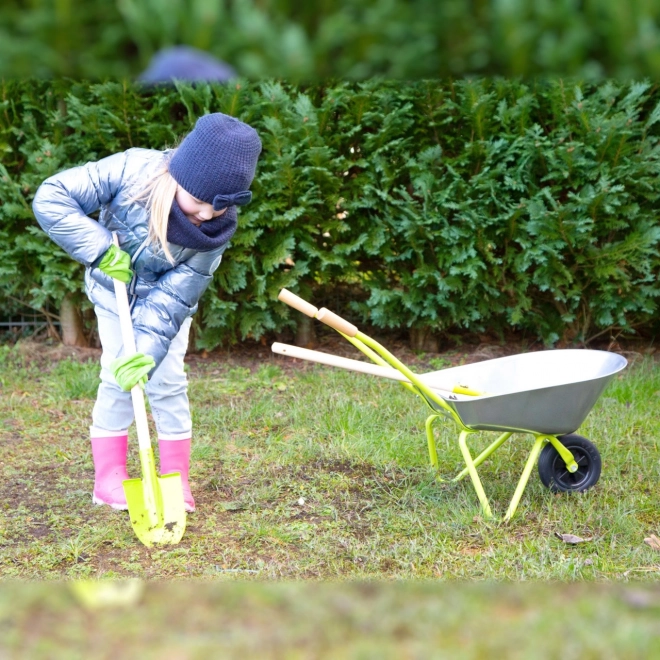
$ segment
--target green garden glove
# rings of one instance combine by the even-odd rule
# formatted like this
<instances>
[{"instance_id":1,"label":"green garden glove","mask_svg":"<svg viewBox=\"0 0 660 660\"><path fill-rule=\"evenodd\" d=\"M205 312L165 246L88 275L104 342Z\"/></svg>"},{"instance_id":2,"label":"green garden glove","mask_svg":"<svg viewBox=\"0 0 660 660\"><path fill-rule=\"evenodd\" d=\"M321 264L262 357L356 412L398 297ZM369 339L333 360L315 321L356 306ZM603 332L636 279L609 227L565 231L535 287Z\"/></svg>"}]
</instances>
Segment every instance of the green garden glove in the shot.
<instances>
[{"instance_id":1,"label":"green garden glove","mask_svg":"<svg viewBox=\"0 0 660 660\"><path fill-rule=\"evenodd\" d=\"M147 375L155 366L155 361L152 356L141 353L137 353L127 357L121 357L114 360L110 365L110 369L121 388L126 391L130 391L135 385L139 383L143 390L147 380Z\"/></svg>"},{"instance_id":2,"label":"green garden glove","mask_svg":"<svg viewBox=\"0 0 660 660\"><path fill-rule=\"evenodd\" d=\"M123 251L115 245L111 245L104 255L98 266L101 271L114 278L126 284L130 282L133 276L133 272L130 267L131 263L131 258L129 254Z\"/></svg>"}]
</instances>

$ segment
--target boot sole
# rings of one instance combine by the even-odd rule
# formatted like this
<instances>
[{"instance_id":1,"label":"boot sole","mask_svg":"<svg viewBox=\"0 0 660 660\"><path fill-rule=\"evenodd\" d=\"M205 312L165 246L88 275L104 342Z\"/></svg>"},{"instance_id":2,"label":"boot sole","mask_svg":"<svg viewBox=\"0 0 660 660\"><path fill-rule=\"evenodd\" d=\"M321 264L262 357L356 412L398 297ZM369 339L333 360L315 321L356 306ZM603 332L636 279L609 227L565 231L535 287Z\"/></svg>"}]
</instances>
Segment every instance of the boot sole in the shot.
<instances>
[{"instance_id":1,"label":"boot sole","mask_svg":"<svg viewBox=\"0 0 660 660\"><path fill-rule=\"evenodd\" d=\"M128 510L127 504L114 503L110 503L103 500L94 495L93 496L93 503L96 505L105 505L110 507L116 510ZM185 510L187 513L191 513L195 512L195 506L191 507L186 502L185 506Z\"/></svg>"},{"instance_id":2,"label":"boot sole","mask_svg":"<svg viewBox=\"0 0 660 660\"><path fill-rule=\"evenodd\" d=\"M107 502L99 498L95 495L93 495L93 503L96 505L105 505L110 507L116 510L128 510L127 504L117 503L113 503Z\"/></svg>"}]
</instances>

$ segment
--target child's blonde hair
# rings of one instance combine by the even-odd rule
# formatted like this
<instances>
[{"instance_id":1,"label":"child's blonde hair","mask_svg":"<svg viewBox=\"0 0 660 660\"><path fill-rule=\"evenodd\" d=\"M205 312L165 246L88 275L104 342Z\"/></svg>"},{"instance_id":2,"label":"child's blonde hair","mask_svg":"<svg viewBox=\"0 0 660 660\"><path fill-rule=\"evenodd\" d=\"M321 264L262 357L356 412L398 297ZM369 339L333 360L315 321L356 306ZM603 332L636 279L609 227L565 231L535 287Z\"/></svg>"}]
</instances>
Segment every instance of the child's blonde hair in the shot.
<instances>
[{"instance_id":1,"label":"child's blonde hair","mask_svg":"<svg viewBox=\"0 0 660 660\"><path fill-rule=\"evenodd\" d=\"M158 170L152 178L142 185L137 184L135 192L130 196L133 201L144 203L145 208L149 215L148 237L150 244L160 246L169 262L173 264L175 261L168 247L167 232L170 211L177 191L178 184L169 171L168 167L169 157L164 165Z\"/></svg>"}]
</instances>

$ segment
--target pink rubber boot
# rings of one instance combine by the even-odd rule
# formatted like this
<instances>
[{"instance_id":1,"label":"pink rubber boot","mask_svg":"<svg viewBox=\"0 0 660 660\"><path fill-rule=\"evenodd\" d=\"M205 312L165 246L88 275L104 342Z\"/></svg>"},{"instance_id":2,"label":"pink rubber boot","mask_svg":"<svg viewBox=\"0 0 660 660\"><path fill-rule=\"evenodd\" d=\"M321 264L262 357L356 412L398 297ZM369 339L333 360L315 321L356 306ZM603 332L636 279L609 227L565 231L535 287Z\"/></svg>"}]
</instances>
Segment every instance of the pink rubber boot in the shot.
<instances>
[{"instance_id":1,"label":"pink rubber boot","mask_svg":"<svg viewBox=\"0 0 660 660\"><path fill-rule=\"evenodd\" d=\"M160 468L161 475L168 474L174 472L179 472L181 476L183 491L185 508L187 512L195 512L195 503L190 490L189 481L189 466L191 446L191 438L177 439L167 439L159 438Z\"/></svg>"},{"instance_id":2,"label":"pink rubber boot","mask_svg":"<svg viewBox=\"0 0 660 660\"><path fill-rule=\"evenodd\" d=\"M113 432L91 427L91 439L92 451L95 473L95 481L93 493L93 503L98 504L105 504L117 510L124 510L128 509L123 487L123 481L129 478L126 470L128 431Z\"/></svg>"}]
</instances>

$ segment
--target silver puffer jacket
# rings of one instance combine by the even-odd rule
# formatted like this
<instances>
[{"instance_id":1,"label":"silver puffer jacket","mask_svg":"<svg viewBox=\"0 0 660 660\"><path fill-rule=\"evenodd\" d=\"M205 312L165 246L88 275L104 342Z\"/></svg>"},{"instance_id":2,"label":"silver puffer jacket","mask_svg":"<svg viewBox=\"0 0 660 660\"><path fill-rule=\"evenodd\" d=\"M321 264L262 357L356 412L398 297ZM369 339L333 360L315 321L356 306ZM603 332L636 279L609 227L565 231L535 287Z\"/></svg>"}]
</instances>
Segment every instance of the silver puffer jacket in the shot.
<instances>
[{"instance_id":1,"label":"silver puffer jacket","mask_svg":"<svg viewBox=\"0 0 660 660\"><path fill-rule=\"evenodd\" d=\"M148 243L148 215L143 205L130 199L140 182L149 180L161 167L167 152L134 148L106 158L61 172L45 180L35 195L33 209L37 220L48 236L72 257L86 266L85 281L87 295L94 304L116 313L113 279L95 267L112 243L112 232L117 232L120 248L131 255L134 277L128 286L137 350L154 357L156 365L160 364L185 319L195 313L199 299L210 283L227 244L207 252L167 244L175 260L174 266L167 260L162 249ZM100 210L98 222L88 216Z\"/></svg>"}]
</instances>

